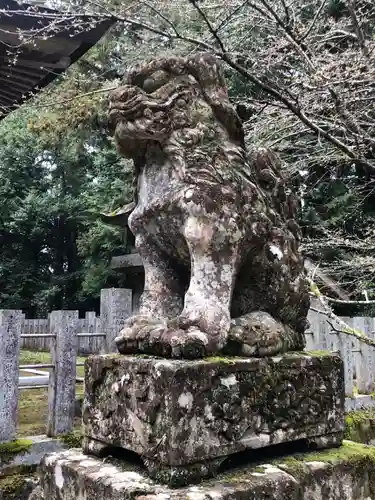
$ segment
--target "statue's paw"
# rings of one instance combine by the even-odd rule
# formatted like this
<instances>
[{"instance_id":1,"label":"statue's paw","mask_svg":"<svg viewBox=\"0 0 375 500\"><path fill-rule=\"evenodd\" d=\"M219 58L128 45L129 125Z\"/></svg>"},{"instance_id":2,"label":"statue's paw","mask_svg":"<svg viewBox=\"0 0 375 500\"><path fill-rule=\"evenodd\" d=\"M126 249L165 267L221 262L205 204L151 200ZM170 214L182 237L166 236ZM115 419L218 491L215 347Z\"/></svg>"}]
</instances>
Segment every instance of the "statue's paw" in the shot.
<instances>
[{"instance_id":1,"label":"statue's paw","mask_svg":"<svg viewBox=\"0 0 375 500\"><path fill-rule=\"evenodd\" d=\"M150 342L150 337L152 332L158 329L164 329L163 325L161 321L144 315L138 315L130 318L126 321L124 326L119 335L115 340L118 351L122 354L126 354L143 353L147 352Z\"/></svg>"},{"instance_id":2,"label":"statue's paw","mask_svg":"<svg viewBox=\"0 0 375 500\"><path fill-rule=\"evenodd\" d=\"M208 352L209 340L207 334L195 329L185 330L174 328L170 328L165 325L149 328L147 339L143 338L141 342L138 341L138 351L166 358L174 358L193 359L202 358L206 356ZM143 331L141 336L145 337Z\"/></svg>"},{"instance_id":3,"label":"statue's paw","mask_svg":"<svg viewBox=\"0 0 375 500\"><path fill-rule=\"evenodd\" d=\"M232 320L227 343L224 348L224 352L231 355L260 357L276 355L291 350L298 349L298 334L288 327L273 318L270 314L260 311L256 311Z\"/></svg>"},{"instance_id":4,"label":"statue's paw","mask_svg":"<svg viewBox=\"0 0 375 500\"><path fill-rule=\"evenodd\" d=\"M167 327L165 324L135 324L131 327L127 327L122 330L120 336L116 338L116 342L118 350L121 354L128 354L143 353L168 358L196 359L205 357L211 352L209 338L207 334L197 329L192 328L188 330Z\"/></svg>"}]
</instances>

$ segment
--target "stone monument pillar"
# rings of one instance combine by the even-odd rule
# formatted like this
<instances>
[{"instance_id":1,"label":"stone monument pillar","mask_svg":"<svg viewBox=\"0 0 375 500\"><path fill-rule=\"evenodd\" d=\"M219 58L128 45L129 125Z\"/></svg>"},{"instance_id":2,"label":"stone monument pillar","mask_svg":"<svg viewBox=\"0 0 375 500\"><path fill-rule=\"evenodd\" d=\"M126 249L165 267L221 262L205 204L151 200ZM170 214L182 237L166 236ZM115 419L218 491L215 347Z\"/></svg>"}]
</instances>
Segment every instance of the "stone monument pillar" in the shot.
<instances>
[{"instance_id":1,"label":"stone monument pillar","mask_svg":"<svg viewBox=\"0 0 375 500\"><path fill-rule=\"evenodd\" d=\"M98 355L87 359L83 413L84 453L72 451L44 459L40 495L54 499L185 499L196 500L224 498L275 499L291 500L310 498L306 485L272 464L272 451L293 442L301 450L341 446L344 428L343 362L336 354L303 352L309 297L299 250L300 230L295 220L297 201L289 190L278 161L269 151L246 152L241 122L230 102L219 62L212 55L197 55L186 58L163 58L136 68L110 97L110 119L120 154L134 159L135 197L128 220L144 264L145 286L138 313L127 319L115 342L120 354ZM242 464L251 465L250 457L260 460L266 449L268 462L260 471L251 466L229 481L219 473L242 453ZM130 451L142 461L143 471L124 465ZM349 500L350 496L329 496L330 500ZM213 478L197 488L188 485Z\"/></svg>"}]
</instances>

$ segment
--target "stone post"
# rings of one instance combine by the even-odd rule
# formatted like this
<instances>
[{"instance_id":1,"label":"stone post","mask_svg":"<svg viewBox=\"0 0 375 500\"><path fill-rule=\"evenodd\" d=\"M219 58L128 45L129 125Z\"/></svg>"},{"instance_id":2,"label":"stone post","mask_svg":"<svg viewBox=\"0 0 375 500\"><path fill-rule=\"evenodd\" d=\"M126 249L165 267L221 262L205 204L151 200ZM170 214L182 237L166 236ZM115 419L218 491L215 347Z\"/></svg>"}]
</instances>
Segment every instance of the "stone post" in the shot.
<instances>
[{"instance_id":1,"label":"stone post","mask_svg":"<svg viewBox=\"0 0 375 500\"><path fill-rule=\"evenodd\" d=\"M0 310L0 443L14 440L16 436L18 400L19 359L20 349L20 338L22 318L22 312L17 310Z\"/></svg>"},{"instance_id":2,"label":"stone post","mask_svg":"<svg viewBox=\"0 0 375 500\"><path fill-rule=\"evenodd\" d=\"M101 289L101 295L100 312L103 332L106 334L106 345L105 349L108 353L117 351L114 340L121 330L126 319L132 315L132 290L119 288Z\"/></svg>"},{"instance_id":3,"label":"stone post","mask_svg":"<svg viewBox=\"0 0 375 500\"><path fill-rule=\"evenodd\" d=\"M78 320L78 311L61 311L52 311L50 318L50 331L56 335L52 340L52 363L55 367L51 372L49 380L48 399L49 412L48 412L47 435L51 437L67 433L73 429L75 409L76 373L77 340Z\"/></svg>"},{"instance_id":4,"label":"stone post","mask_svg":"<svg viewBox=\"0 0 375 500\"><path fill-rule=\"evenodd\" d=\"M96 326L96 311L89 311L91 312L86 312L85 316L86 320L87 328L85 331L88 333L97 333L95 328ZM84 354L93 354L99 351L96 348L98 344L98 338L90 336L90 337L85 338L85 349ZM103 344L105 339L101 338L99 342Z\"/></svg>"}]
</instances>

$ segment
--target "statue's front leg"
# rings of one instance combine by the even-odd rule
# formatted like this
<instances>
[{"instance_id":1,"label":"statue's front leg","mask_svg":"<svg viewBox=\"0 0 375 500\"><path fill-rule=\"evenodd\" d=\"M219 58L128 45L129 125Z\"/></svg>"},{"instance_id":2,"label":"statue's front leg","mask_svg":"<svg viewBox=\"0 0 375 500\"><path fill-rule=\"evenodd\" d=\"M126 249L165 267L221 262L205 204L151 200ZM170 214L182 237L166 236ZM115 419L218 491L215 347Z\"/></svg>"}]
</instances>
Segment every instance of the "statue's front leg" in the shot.
<instances>
[{"instance_id":1,"label":"statue's front leg","mask_svg":"<svg viewBox=\"0 0 375 500\"><path fill-rule=\"evenodd\" d=\"M170 262L168 257L157 245L150 237L141 235L136 237L136 247L142 259L144 268L145 275L144 290L140 300L139 314L149 316L154 319L165 321L175 316L181 312L183 304L183 291L181 281Z\"/></svg>"},{"instance_id":2,"label":"statue's front leg","mask_svg":"<svg viewBox=\"0 0 375 500\"><path fill-rule=\"evenodd\" d=\"M152 352L153 349L151 345L166 328L167 320L175 317L181 312L183 304L183 294L182 285L179 277L170 264L168 257L164 254L150 236L138 235L136 239L136 247L143 260L145 279L144 290L140 300L140 306L137 314L129 318L116 341L118 349L121 353ZM153 340L149 339L152 335Z\"/></svg>"},{"instance_id":3,"label":"statue's front leg","mask_svg":"<svg viewBox=\"0 0 375 500\"><path fill-rule=\"evenodd\" d=\"M207 335L207 353L218 352L225 344L230 327L230 308L235 278L239 260L239 245L243 235L233 220L226 220L225 218L211 219L207 217L199 217L191 216L187 219L183 232L191 255L191 275L190 284L185 296L184 308L178 319L178 326L185 330L198 329Z\"/></svg>"}]
</instances>

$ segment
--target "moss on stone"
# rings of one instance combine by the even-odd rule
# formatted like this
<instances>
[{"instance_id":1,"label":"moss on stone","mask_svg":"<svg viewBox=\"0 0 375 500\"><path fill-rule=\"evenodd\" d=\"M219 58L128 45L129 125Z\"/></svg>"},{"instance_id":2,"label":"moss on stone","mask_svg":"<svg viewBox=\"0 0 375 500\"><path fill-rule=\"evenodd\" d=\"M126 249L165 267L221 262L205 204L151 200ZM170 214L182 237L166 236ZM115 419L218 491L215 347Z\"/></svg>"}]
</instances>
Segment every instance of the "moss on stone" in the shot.
<instances>
[{"instance_id":1,"label":"moss on stone","mask_svg":"<svg viewBox=\"0 0 375 500\"><path fill-rule=\"evenodd\" d=\"M32 479L36 478L36 475L26 475L20 473L0 478L0 500L19 500L28 497L31 490L30 484Z\"/></svg>"},{"instance_id":2,"label":"moss on stone","mask_svg":"<svg viewBox=\"0 0 375 500\"><path fill-rule=\"evenodd\" d=\"M16 475L7 476L3 478L0 478L0 490L4 496L5 493L6 494L11 494L16 492L24 484L25 478L23 475L19 474L14 474Z\"/></svg>"},{"instance_id":3,"label":"moss on stone","mask_svg":"<svg viewBox=\"0 0 375 500\"><path fill-rule=\"evenodd\" d=\"M300 358L301 356L305 357L307 356L320 358L323 357L329 357L333 354L326 350L314 350L312 351L294 351L280 354L275 356L277 358ZM224 356L215 355L217 356L210 356L203 359L203 361L218 363L222 363L233 364L238 361L244 358L240 357L223 355Z\"/></svg>"},{"instance_id":4,"label":"moss on stone","mask_svg":"<svg viewBox=\"0 0 375 500\"><path fill-rule=\"evenodd\" d=\"M354 464L362 460L375 464L375 447L369 446L363 444L350 441L344 441L341 447L298 454L287 457L283 457L274 461L274 464L282 467L284 464L291 471L299 472L301 466L305 462L323 462L329 464L335 464L339 463Z\"/></svg>"},{"instance_id":5,"label":"moss on stone","mask_svg":"<svg viewBox=\"0 0 375 500\"><path fill-rule=\"evenodd\" d=\"M32 445L32 440L26 439L20 439L5 443L0 443L0 465L8 464L15 456L24 454L28 452Z\"/></svg>"},{"instance_id":6,"label":"moss on stone","mask_svg":"<svg viewBox=\"0 0 375 500\"><path fill-rule=\"evenodd\" d=\"M305 351L304 353L310 356L315 357L321 357L332 356L332 353L326 350L313 350L311 351Z\"/></svg>"},{"instance_id":7,"label":"moss on stone","mask_svg":"<svg viewBox=\"0 0 375 500\"><path fill-rule=\"evenodd\" d=\"M253 473L266 473L267 468L264 464L266 463L283 470L297 479L306 473L306 463L313 462L322 462L329 465L338 464L350 465L354 469L357 467L361 469L365 464L375 468L375 447L373 447L349 441L344 441L343 445L338 448L331 448L326 450L314 451L310 451L303 453L297 453L270 459L270 457L265 458L263 463L258 460L247 465L223 472L216 480L224 481L230 483L235 483L243 481L248 481ZM212 484L212 480L206 480L205 484Z\"/></svg>"},{"instance_id":8,"label":"moss on stone","mask_svg":"<svg viewBox=\"0 0 375 500\"><path fill-rule=\"evenodd\" d=\"M71 432L66 434L59 437L59 440L70 448L81 448L82 445L83 435L81 430L75 430Z\"/></svg>"}]
</instances>

